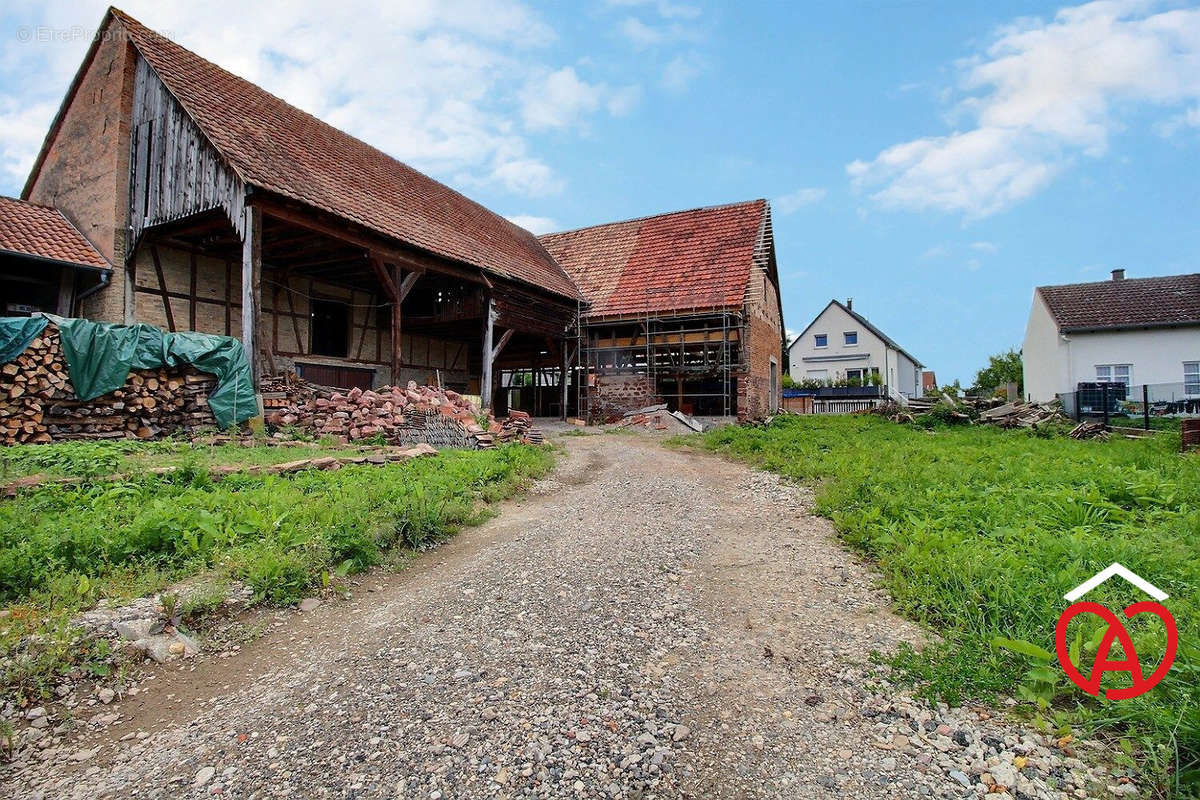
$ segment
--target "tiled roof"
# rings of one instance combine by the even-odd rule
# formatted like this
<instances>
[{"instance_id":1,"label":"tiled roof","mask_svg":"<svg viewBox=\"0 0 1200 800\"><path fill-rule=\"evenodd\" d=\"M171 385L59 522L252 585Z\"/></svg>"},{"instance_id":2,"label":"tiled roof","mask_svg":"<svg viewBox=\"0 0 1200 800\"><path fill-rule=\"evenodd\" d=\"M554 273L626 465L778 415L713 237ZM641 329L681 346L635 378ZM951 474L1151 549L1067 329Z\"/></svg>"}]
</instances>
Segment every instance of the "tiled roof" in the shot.
<instances>
[{"instance_id":1,"label":"tiled roof","mask_svg":"<svg viewBox=\"0 0 1200 800\"><path fill-rule=\"evenodd\" d=\"M110 12L123 24L135 46L210 141L245 182L314 207L448 259L472 265L498 276L516 279L573 299L579 296L574 286L537 240L535 236L440 183L204 59L146 27L117 9Z\"/></svg>"},{"instance_id":2,"label":"tiled roof","mask_svg":"<svg viewBox=\"0 0 1200 800\"><path fill-rule=\"evenodd\" d=\"M899 344L871 322L865 317L837 299L832 299L830 302L788 346L789 350L802 339L828 309L835 306L860 324L882 341L887 347L904 355L918 367L925 367L923 363L909 352L903 349Z\"/></svg>"},{"instance_id":3,"label":"tiled roof","mask_svg":"<svg viewBox=\"0 0 1200 800\"><path fill-rule=\"evenodd\" d=\"M58 210L7 197L0 197L0 250L18 254L94 268L111 269L110 265L82 234Z\"/></svg>"},{"instance_id":4,"label":"tiled roof","mask_svg":"<svg viewBox=\"0 0 1200 800\"><path fill-rule=\"evenodd\" d=\"M679 311L739 307L743 304L760 230L769 209L765 200L761 200L678 212L540 236L540 240L579 287L589 304L589 317L605 317Z\"/></svg>"},{"instance_id":5,"label":"tiled roof","mask_svg":"<svg viewBox=\"0 0 1200 800\"><path fill-rule=\"evenodd\" d=\"M1043 298L1061 331L1077 331L1186 325L1200 325L1200 273L1184 275L1115 280L1087 283L1040 287L1036 290Z\"/></svg>"}]
</instances>

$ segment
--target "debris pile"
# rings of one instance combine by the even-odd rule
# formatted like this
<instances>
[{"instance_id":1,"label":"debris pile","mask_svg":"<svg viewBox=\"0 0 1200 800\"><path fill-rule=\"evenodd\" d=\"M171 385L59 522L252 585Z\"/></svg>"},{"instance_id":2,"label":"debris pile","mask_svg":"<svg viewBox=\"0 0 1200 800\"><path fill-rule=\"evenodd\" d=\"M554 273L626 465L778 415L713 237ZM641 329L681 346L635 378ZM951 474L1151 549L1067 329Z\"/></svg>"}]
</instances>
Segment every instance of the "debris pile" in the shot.
<instances>
[{"instance_id":1,"label":"debris pile","mask_svg":"<svg viewBox=\"0 0 1200 800\"><path fill-rule=\"evenodd\" d=\"M215 421L206 398L216 385L216 377L187 368L133 370L122 388L92 400L82 401L76 398L62 351L57 327L50 325L13 361L0 367L0 445L24 443L44 443L77 439L154 438L198 427L215 425Z\"/></svg>"},{"instance_id":2,"label":"debris pile","mask_svg":"<svg viewBox=\"0 0 1200 800\"><path fill-rule=\"evenodd\" d=\"M1061 422L1067 420L1057 401L1043 404L1019 402L1002 402L994 399L973 397L955 398L943 393L940 397L911 398L905 406L891 400L867 412L883 416L898 423L913 423L920 415L934 415L950 423L970 424L974 423L995 425L1004 428L1034 428L1049 422Z\"/></svg>"},{"instance_id":3,"label":"debris pile","mask_svg":"<svg viewBox=\"0 0 1200 800\"><path fill-rule=\"evenodd\" d=\"M438 447L481 449L492 447L496 442L518 441L540 444L541 432L532 427L528 415L517 412L502 422L486 417L467 399L453 390L418 385L411 380L405 388L386 386L376 390L351 389L347 391L310 384L291 374L263 380L264 406L268 409L266 421L275 426L301 428L319 436L329 436L350 441L379 437L391 444L428 444Z\"/></svg>"},{"instance_id":4,"label":"debris pile","mask_svg":"<svg viewBox=\"0 0 1200 800\"><path fill-rule=\"evenodd\" d=\"M1110 434L1102 423L1098 422L1082 422L1073 429L1069 434L1070 438L1077 439L1087 439L1098 438L1104 440L1110 439Z\"/></svg>"},{"instance_id":5,"label":"debris pile","mask_svg":"<svg viewBox=\"0 0 1200 800\"><path fill-rule=\"evenodd\" d=\"M657 404L625 413L615 425L617 429L640 428L661 432L683 433L702 432L704 428L703 424L691 417L679 411L669 411L667 404Z\"/></svg>"}]
</instances>

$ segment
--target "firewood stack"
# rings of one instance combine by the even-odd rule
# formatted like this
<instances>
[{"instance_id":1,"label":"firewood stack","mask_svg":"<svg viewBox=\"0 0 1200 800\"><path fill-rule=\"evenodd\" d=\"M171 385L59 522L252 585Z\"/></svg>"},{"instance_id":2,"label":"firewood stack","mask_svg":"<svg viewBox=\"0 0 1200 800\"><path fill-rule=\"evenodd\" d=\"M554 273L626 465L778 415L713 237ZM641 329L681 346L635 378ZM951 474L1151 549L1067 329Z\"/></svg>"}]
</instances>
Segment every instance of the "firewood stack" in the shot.
<instances>
[{"instance_id":1,"label":"firewood stack","mask_svg":"<svg viewBox=\"0 0 1200 800\"><path fill-rule=\"evenodd\" d=\"M57 328L51 324L13 361L0 367L0 445L24 443L43 443L76 439L154 438L184 429L216 424L206 401L208 394L215 386L216 377L186 369L138 370L131 372L122 388L88 402L76 399L62 352Z\"/></svg>"}]
</instances>

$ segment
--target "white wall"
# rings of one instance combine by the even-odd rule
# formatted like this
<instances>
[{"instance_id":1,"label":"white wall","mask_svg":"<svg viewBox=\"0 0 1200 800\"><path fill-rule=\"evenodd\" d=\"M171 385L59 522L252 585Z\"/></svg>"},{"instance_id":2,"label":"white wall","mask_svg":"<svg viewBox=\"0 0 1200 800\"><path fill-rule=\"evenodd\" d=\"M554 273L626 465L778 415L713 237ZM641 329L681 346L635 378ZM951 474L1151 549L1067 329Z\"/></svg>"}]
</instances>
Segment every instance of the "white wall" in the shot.
<instances>
[{"instance_id":1,"label":"white wall","mask_svg":"<svg viewBox=\"0 0 1200 800\"><path fill-rule=\"evenodd\" d=\"M1105 332L1058 334L1057 328L1039 295L1036 294L1028 325L1023 353L1026 394L1035 401L1042 402L1053 398L1056 393L1074 391L1079 382L1096 380L1096 366L1103 364L1132 364L1131 384L1180 384L1183 380L1183 361L1200 361L1200 326Z\"/></svg>"},{"instance_id":2,"label":"white wall","mask_svg":"<svg viewBox=\"0 0 1200 800\"><path fill-rule=\"evenodd\" d=\"M1024 390L1027 397L1034 402L1046 402L1054 398L1057 393L1068 391L1067 384L1067 361L1064 342L1060 339L1057 326L1040 294L1035 290L1022 351Z\"/></svg>"},{"instance_id":3,"label":"white wall","mask_svg":"<svg viewBox=\"0 0 1200 800\"><path fill-rule=\"evenodd\" d=\"M834 379L845 377L847 369L878 369L882 379L892 390L909 396L920 395L919 375L917 366L904 355L887 346L885 342L836 304L830 304L816 319L800 338L791 345L788 352L790 375L797 382L807 378ZM844 332L857 331L858 345L848 346L844 343ZM827 334L828 347L816 348L815 339L816 334Z\"/></svg>"}]
</instances>

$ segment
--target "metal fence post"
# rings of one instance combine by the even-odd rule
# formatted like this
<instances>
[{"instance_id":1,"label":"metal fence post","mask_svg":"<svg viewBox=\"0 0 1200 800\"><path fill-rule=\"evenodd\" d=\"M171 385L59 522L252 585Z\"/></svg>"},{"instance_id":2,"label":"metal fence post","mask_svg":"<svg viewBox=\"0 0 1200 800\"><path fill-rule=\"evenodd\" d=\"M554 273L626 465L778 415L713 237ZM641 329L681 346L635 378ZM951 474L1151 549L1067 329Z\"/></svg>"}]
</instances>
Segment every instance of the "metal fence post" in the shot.
<instances>
[{"instance_id":1,"label":"metal fence post","mask_svg":"<svg viewBox=\"0 0 1200 800\"><path fill-rule=\"evenodd\" d=\"M1143 384L1143 414L1144 430L1150 430L1150 415L1148 397L1148 384Z\"/></svg>"},{"instance_id":2,"label":"metal fence post","mask_svg":"<svg viewBox=\"0 0 1200 800\"><path fill-rule=\"evenodd\" d=\"M1103 426L1105 431L1110 431L1109 397L1108 393L1109 383L1101 383L1103 418Z\"/></svg>"}]
</instances>

